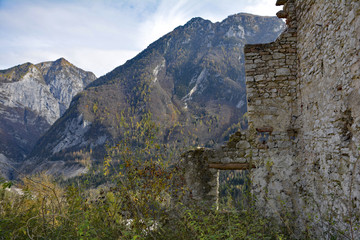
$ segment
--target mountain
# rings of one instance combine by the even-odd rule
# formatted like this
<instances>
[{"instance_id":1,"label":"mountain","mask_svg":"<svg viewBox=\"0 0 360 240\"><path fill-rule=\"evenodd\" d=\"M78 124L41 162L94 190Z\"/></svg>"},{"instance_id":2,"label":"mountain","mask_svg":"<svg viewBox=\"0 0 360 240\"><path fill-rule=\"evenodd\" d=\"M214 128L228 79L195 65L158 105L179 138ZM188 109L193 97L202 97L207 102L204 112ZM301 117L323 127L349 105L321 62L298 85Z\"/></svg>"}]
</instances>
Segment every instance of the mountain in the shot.
<instances>
[{"instance_id":1,"label":"mountain","mask_svg":"<svg viewBox=\"0 0 360 240\"><path fill-rule=\"evenodd\" d=\"M76 67L63 58L50 62L45 62L37 64L27 63L4 70L0 70L0 163L14 164L14 162L21 162L29 153L38 139L42 136L59 117L61 117L69 106L72 98L86 86L97 78L92 72L87 72ZM7 176L9 172L8 166L4 165L0 167L3 175Z\"/></svg>"},{"instance_id":2,"label":"mountain","mask_svg":"<svg viewBox=\"0 0 360 240\"><path fill-rule=\"evenodd\" d=\"M232 126L240 122L246 109L245 77L243 48L246 43L261 43L273 41L285 28L284 22L275 17L262 17L243 13L230 16L222 22L213 23L201 18L194 18L153 43L134 58L93 82L81 94L77 95L66 112L39 141L21 170L28 173L44 170L54 174L61 173L69 177L84 168L79 162L83 158L89 158L94 161L103 159L106 144L112 145L120 139L123 133L120 122L125 118L138 121L151 112L153 120L162 126L158 136L163 143L180 142L186 139L197 145L209 145L222 140L225 131L230 131Z\"/></svg>"}]
</instances>

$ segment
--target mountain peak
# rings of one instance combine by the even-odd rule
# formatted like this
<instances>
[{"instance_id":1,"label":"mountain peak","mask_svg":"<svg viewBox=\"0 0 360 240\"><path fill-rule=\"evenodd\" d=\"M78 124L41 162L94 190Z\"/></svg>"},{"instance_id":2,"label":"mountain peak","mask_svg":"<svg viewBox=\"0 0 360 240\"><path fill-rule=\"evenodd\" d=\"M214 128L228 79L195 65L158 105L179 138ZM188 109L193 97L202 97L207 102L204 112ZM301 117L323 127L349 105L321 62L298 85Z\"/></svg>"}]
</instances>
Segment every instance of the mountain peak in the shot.
<instances>
[{"instance_id":1,"label":"mountain peak","mask_svg":"<svg viewBox=\"0 0 360 240\"><path fill-rule=\"evenodd\" d=\"M199 25L201 25L207 23L213 23L210 20L204 19L200 17L195 17L193 18L187 22L184 26L190 26L195 27Z\"/></svg>"},{"instance_id":2,"label":"mountain peak","mask_svg":"<svg viewBox=\"0 0 360 240\"><path fill-rule=\"evenodd\" d=\"M60 58L55 61L54 60L54 64L60 65L63 66L70 66L72 65L69 61L62 57Z\"/></svg>"},{"instance_id":3,"label":"mountain peak","mask_svg":"<svg viewBox=\"0 0 360 240\"><path fill-rule=\"evenodd\" d=\"M189 23L196 22L209 21L207 20L206 20L200 17L196 17L192 18L192 19L187 22Z\"/></svg>"}]
</instances>

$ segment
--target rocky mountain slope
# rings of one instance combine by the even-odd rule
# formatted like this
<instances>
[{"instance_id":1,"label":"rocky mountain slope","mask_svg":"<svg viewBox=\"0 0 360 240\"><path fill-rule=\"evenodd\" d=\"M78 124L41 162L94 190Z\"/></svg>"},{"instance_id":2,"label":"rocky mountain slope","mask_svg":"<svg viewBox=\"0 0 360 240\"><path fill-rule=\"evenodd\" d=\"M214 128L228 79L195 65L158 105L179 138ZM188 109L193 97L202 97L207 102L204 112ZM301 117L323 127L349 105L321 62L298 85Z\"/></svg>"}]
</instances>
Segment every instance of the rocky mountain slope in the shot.
<instances>
[{"instance_id":1,"label":"rocky mountain slope","mask_svg":"<svg viewBox=\"0 0 360 240\"><path fill-rule=\"evenodd\" d=\"M51 62L45 62L37 64L27 63L4 70L0 70L0 162L12 164L23 160L31 150L36 142L65 111L69 106L72 98L86 86L97 78L93 73L84 71L74 66L63 58ZM8 175L8 168L3 163L0 167L4 175Z\"/></svg>"},{"instance_id":2,"label":"rocky mountain slope","mask_svg":"<svg viewBox=\"0 0 360 240\"><path fill-rule=\"evenodd\" d=\"M105 143L112 144L122 137L122 129L119 125L123 118L138 121L148 112L152 112L152 119L162 126L158 137L164 142L179 142L183 139L191 140L192 144L209 145L215 141L221 141L224 133L240 121L246 110L245 80L243 48L246 43L261 43L273 41L285 28L284 23L276 17L264 17L247 14L235 14L222 21L215 23L199 18L195 18L159 39L138 55L92 83L75 99L67 112L51 128L37 144L22 170L28 173L41 170L48 170L53 173L62 173L69 176L83 167L77 161L85 156L95 160L103 158Z\"/></svg>"}]
</instances>

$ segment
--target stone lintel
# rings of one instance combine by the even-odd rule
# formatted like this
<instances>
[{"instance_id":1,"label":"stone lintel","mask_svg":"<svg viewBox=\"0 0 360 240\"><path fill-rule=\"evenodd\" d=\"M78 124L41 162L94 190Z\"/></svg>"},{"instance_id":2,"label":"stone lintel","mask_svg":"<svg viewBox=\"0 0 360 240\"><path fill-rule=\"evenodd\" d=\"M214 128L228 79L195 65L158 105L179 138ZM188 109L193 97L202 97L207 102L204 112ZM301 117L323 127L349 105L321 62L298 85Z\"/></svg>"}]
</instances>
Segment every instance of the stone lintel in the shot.
<instances>
[{"instance_id":1,"label":"stone lintel","mask_svg":"<svg viewBox=\"0 0 360 240\"><path fill-rule=\"evenodd\" d=\"M256 131L259 132L271 132L269 133L273 132L273 127L269 126L264 127L256 128Z\"/></svg>"},{"instance_id":2,"label":"stone lintel","mask_svg":"<svg viewBox=\"0 0 360 240\"><path fill-rule=\"evenodd\" d=\"M276 6L280 6L285 4L287 1L288 0L277 0L276 2Z\"/></svg>"},{"instance_id":3,"label":"stone lintel","mask_svg":"<svg viewBox=\"0 0 360 240\"><path fill-rule=\"evenodd\" d=\"M255 168L255 166L248 163L209 163L209 168L212 168L222 170L246 170L251 168Z\"/></svg>"}]
</instances>

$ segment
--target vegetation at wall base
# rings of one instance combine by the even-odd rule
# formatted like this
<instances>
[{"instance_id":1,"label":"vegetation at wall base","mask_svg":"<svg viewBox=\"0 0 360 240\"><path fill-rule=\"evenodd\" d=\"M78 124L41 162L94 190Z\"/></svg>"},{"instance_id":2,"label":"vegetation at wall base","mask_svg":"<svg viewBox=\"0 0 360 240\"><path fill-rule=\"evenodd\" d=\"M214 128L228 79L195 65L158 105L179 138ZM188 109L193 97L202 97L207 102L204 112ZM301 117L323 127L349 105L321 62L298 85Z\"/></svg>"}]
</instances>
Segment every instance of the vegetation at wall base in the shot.
<instances>
[{"instance_id":1,"label":"vegetation at wall base","mask_svg":"<svg viewBox=\"0 0 360 240\"><path fill-rule=\"evenodd\" d=\"M148 194L146 189L141 193L127 192L127 187L135 183L124 186L119 185L113 188L84 191L75 186L69 186L63 189L44 174L30 180L25 178L22 187L23 195L10 192L3 188L0 191L0 239L286 239L286 231L275 224L271 219L263 217L253 208L240 211L235 209L227 210L204 210L195 206L185 206L178 203L176 211L171 211L163 206L165 198L159 197L163 194L155 194L159 189L159 184ZM169 185L165 184L161 188L168 189Z\"/></svg>"},{"instance_id":2,"label":"vegetation at wall base","mask_svg":"<svg viewBox=\"0 0 360 240\"><path fill-rule=\"evenodd\" d=\"M12 184L4 181L0 190L0 239L286 239L287 232L269 218L265 218L254 206L254 202L245 186L241 189L248 194L241 208L237 208L232 205L235 201L225 201L220 210L201 208L195 200L185 200L189 193L184 183L183 173L180 167L173 164L172 159L176 158L177 153L166 145L158 143L157 136L158 126L151 121L151 115L146 115L136 123L128 119L121 120L118 127L123 129L123 138L117 145L109 147L101 169L70 181L58 181L45 174L40 174L30 177L25 177L19 182L15 184L21 191L8 191ZM232 199L231 194L225 193L224 199ZM233 179L244 178L242 174L238 175ZM101 175L101 178L94 180L92 177Z\"/></svg>"}]
</instances>

